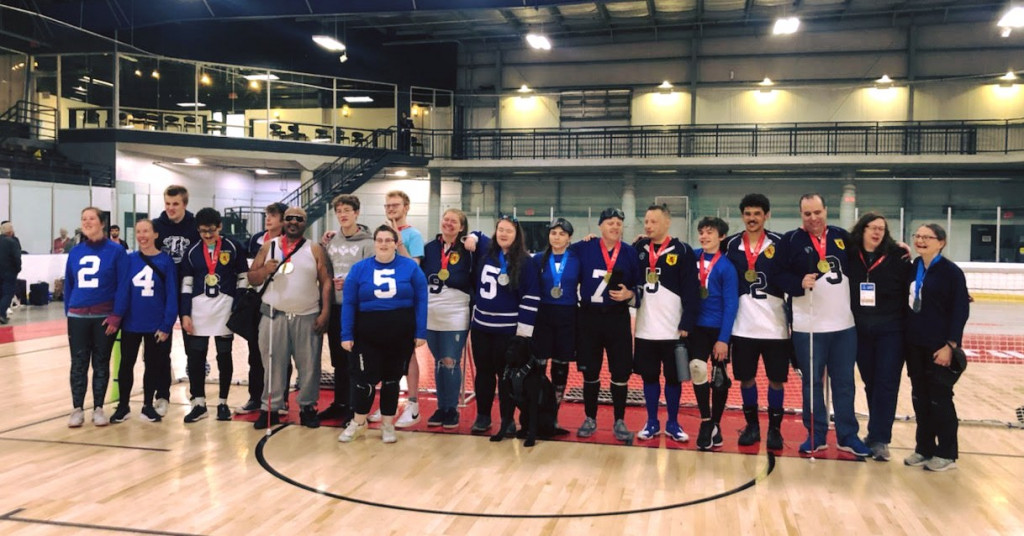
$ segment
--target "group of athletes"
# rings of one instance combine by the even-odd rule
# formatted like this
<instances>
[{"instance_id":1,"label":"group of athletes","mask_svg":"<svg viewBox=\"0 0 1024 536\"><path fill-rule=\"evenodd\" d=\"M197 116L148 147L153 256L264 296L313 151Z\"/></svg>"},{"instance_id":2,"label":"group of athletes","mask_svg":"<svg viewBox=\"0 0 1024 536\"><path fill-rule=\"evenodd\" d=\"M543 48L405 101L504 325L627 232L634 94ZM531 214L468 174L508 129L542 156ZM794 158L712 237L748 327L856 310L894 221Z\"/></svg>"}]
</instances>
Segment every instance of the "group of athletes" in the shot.
<instances>
[{"instance_id":1,"label":"group of athletes","mask_svg":"<svg viewBox=\"0 0 1024 536\"><path fill-rule=\"evenodd\" d=\"M666 437L679 443L690 440L678 417L683 382L692 384L701 418L695 446L706 451L724 444L721 420L733 377L739 383L746 425L735 440L748 447L762 441L756 374L760 358L768 380L766 448L781 450L784 389L791 362L802 372L803 422L809 434L798 450L808 454L827 448L828 417L823 390L826 373L832 386L837 449L886 461L902 366L907 363L918 421L916 452L904 462L938 471L956 467L956 418L951 389L959 373L952 353L961 342L969 307L963 272L941 255L946 233L936 223L920 227L913 237L918 258L911 263L909 246L896 245L881 214L867 213L851 231L829 225L823 196L808 193L799 200L802 227L781 235L765 229L772 209L764 194L748 194L740 202L744 230L730 236L727 222L713 216L698 222L699 249L669 235L671 215L666 205L650 205L644 216L644 235L631 244L623 241L624 212L612 207L599 214L600 235L572 242L574 227L563 217L551 222L546 250L530 255L516 217L500 215L492 234L469 230L465 213L452 208L443 212L438 236L427 243L407 219L411 201L403 191L385 194L386 223L372 231L358 222L361 205L356 195L339 195L332 203L340 228L321 237L314 268L324 259L328 276L309 272L302 312L282 310L290 318L311 315L299 336L319 339L326 330L335 378L334 401L317 414L315 395L301 394L301 424L315 428L323 420L337 420L344 428L338 440L349 443L364 432L369 421L381 420L383 441L395 442L394 429L419 423L419 371L414 348L426 343L434 358L438 406L426 425L457 428L462 354L469 339L476 368L474 434L491 431L493 403L512 337L531 337L536 365L549 369L558 402L563 398L572 361L583 376L584 419L575 433L584 439L596 433L601 369L607 355L615 438L626 442L634 438L624 421L628 381L635 372L642 380L648 421L635 437L647 441L662 433L659 409L664 384ZM304 245L305 212L276 203L266 208L266 229L243 248L220 236L220 214L208 207L191 216L186 189L174 185L165 192L165 214L135 224L139 249L129 255L106 238L98 209L86 208L81 215L84 240L69 255L65 287L71 349L72 427L81 426L89 363L93 364L94 425L108 424L103 410L110 348L118 330L122 330L121 400L109 422L128 418L132 368L140 342L146 341L143 418L155 421L167 414L170 380L170 334L179 314L185 339L192 402L186 424L207 416L204 386L208 338L215 337L220 383L217 419L230 420L231 332L226 328L236 294L249 283L270 284L269 318L289 298L273 287L291 281L288 258L268 264L267 245L279 243L282 252ZM320 360L287 355L261 338L250 342L249 400L236 413L261 412L256 428L277 422L286 398L269 396L269 359L297 362L301 377L320 378ZM871 416L864 441L853 408L854 366L860 366ZM409 400L398 414L398 382L406 374ZM377 384L381 384L379 409L371 413ZM515 434L515 424L502 422L501 434ZM630 307L637 309L633 331ZM245 257L258 257L249 269Z\"/></svg>"}]
</instances>

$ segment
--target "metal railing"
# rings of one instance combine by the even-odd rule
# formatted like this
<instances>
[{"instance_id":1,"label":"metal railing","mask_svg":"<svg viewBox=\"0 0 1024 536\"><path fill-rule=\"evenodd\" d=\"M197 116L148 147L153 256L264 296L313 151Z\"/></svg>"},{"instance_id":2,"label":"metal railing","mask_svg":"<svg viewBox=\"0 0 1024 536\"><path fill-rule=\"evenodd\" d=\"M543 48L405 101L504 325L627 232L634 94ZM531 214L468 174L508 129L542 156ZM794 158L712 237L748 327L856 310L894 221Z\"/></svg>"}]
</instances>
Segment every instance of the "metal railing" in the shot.
<instances>
[{"instance_id":1,"label":"metal railing","mask_svg":"<svg viewBox=\"0 0 1024 536\"><path fill-rule=\"evenodd\" d=\"M21 100L0 115L0 139L21 138L43 140L56 140L57 128L57 108Z\"/></svg>"},{"instance_id":2,"label":"metal railing","mask_svg":"<svg viewBox=\"0 0 1024 536\"><path fill-rule=\"evenodd\" d=\"M431 157L473 160L479 159L630 158L675 157L732 157L834 155L951 155L1004 154L1024 151L1024 119L994 121L874 122L799 123L781 124L609 127L558 129L496 129L455 131L447 130L415 130L412 135L420 142L412 147L413 153Z\"/></svg>"}]
</instances>

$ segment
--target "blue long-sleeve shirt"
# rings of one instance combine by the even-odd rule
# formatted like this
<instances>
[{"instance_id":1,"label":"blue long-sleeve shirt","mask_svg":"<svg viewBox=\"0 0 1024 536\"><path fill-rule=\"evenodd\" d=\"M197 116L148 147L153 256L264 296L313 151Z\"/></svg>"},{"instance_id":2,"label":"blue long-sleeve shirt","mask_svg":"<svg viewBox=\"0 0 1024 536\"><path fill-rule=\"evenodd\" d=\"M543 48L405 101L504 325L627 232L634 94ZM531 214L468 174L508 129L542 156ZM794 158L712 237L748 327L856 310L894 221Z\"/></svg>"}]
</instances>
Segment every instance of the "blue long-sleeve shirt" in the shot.
<instances>
[{"instance_id":1,"label":"blue long-sleeve shirt","mask_svg":"<svg viewBox=\"0 0 1024 536\"><path fill-rule=\"evenodd\" d=\"M553 305L576 306L578 299L578 288L581 272L581 266L577 255L569 248L561 255L550 254L550 258L546 259L546 252L537 253L534 257L534 261L540 272L539 289L541 303ZM560 286L563 292L559 298L552 297L551 291L554 286L555 275L549 261L553 259L556 264L561 266Z\"/></svg>"},{"instance_id":2,"label":"blue long-sleeve shirt","mask_svg":"<svg viewBox=\"0 0 1024 536\"><path fill-rule=\"evenodd\" d=\"M170 334L176 319L178 310L178 293L176 267L173 260L168 254L161 252L148 258L164 275L159 274L143 260L141 251L135 251L128 256L129 274L131 282L129 304L122 328L128 332L149 334L159 331Z\"/></svg>"},{"instance_id":3,"label":"blue long-sleeve shirt","mask_svg":"<svg viewBox=\"0 0 1024 536\"><path fill-rule=\"evenodd\" d=\"M123 317L128 307L130 282L128 256L123 247L109 240L104 239L96 242L85 241L72 248L66 264L65 275L65 298L64 305L66 314L72 309L88 308L113 301L112 313L116 316Z\"/></svg>"},{"instance_id":4,"label":"blue long-sleeve shirt","mask_svg":"<svg viewBox=\"0 0 1024 536\"><path fill-rule=\"evenodd\" d=\"M427 305L427 284L425 276L417 263L409 258L398 255L390 262L381 264L374 256L361 260L354 265L346 278L343 290L343 302L345 306L341 308L341 341L353 341L356 317L359 312L384 311L413 308L415 317L415 338L426 339Z\"/></svg>"},{"instance_id":5,"label":"blue long-sleeve shirt","mask_svg":"<svg viewBox=\"0 0 1024 536\"><path fill-rule=\"evenodd\" d=\"M909 311L907 321L906 339L908 343L935 349L951 341L961 345L965 326L969 317L969 296L964 273L956 264L943 257L926 270L920 294L921 307L919 312ZM922 259L918 256L909 275L909 290L908 303L913 304L916 273Z\"/></svg>"},{"instance_id":6,"label":"blue long-sleeve shirt","mask_svg":"<svg viewBox=\"0 0 1024 536\"><path fill-rule=\"evenodd\" d=\"M494 333L518 334L527 337L532 336L538 306L540 302L538 278L538 270L531 257L524 255L520 269L517 285L501 285L497 282L501 272L501 265L497 253L490 254L489 249L489 241L482 240L478 243L477 252L484 252L479 256L474 278L476 286L474 296L474 308L472 320L473 329Z\"/></svg>"},{"instance_id":7,"label":"blue long-sleeve shirt","mask_svg":"<svg viewBox=\"0 0 1024 536\"><path fill-rule=\"evenodd\" d=\"M723 254L711 269L707 277L708 296L702 301L698 318L696 325L720 329L718 340L725 343L729 343L738 308L738 278L735 267L727 255ZM714 258L714 254L705 254L701 248L695 251L698 264L702 255L704 257L705 269Z\"/></svg>"}]
</instances>

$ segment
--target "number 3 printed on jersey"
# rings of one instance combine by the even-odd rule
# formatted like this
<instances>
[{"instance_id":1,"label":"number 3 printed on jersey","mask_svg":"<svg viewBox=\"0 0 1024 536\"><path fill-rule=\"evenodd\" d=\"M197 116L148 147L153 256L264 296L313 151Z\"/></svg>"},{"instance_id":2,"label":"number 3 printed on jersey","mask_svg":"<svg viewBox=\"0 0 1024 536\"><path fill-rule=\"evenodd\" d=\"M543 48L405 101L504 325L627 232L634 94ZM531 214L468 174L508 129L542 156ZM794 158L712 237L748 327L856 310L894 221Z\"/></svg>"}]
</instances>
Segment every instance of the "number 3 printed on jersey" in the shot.
<instances>
[{"instance_id":1,"label":"number 3 printed on jersey","mask_svg":"<svg viewBox=\"0 0 1024 536\"><path fill-rule=\"evenodd\" d=\"M77 273L77 283L79 288L99 288L99 279L96 275L100 268L100 257L95 255L88 255L82 257L79 262L80 267Z\"/></svg>"},{"instance_id":2,"label":"number 3 printed on jersey","mask_svg":"<svg viewBox=\"0 0 1024 536\"><path fill-rule=\"evenodd\" d=\"M376 269L373 273L373 282L375 287L374 296L380 299L388 299L394 297L397 293L397 288L396 281L394 277L395 269Z\"/></svg>"}]
</instances>

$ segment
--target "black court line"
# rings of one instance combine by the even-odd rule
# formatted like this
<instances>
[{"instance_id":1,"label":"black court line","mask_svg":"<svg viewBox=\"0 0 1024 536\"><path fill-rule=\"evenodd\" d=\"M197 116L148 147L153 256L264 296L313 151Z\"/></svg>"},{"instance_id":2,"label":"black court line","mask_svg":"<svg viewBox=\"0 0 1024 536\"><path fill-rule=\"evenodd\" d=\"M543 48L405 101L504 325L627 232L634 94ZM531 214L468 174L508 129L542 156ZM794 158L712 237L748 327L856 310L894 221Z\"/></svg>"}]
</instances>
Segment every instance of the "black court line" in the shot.
<instances>
[{"instance_id":1,"label":"black court line","mask_svg":"<svg viewBox=\"0 0 1024 536\"><path fill-rule=\"evenodd\" d=\"M0 521L10 521L31 524L36 524L102 531L169 536L202 536L201 534L164 531L137 528L77 523L22 517L15 516L26 509L19 508L0 516Z\"/></svg>"},{"instance_id":2,"label":"black court line","mask_svg":"<svg viewBox=\"0 0 1024 536\"><path fill-rule=\"evenodd\" d=\"M767 452L767 465L752 479L732 489L708 497L672 504L628 510L580 513L520 514L504 514L480 512L468 512L421 508L383 503L354 498L318 489L285 476L271 466L264 455L264 448L269 438L289 426L285 424L273 430L270 436L264 436L257 445L255 452L257 460L264 469L277 478L296 487L320 495L357 504L394 510L424 514L486 518L517 519L550 519L606 517L650 513L687 507L710 502L730 496L751 488L771 474L775 467L775 454Z\"/></svg>"},{"instance_id":3,"label":"black court line","mask_svg":"<svg viewBox=\"0 0 1024 536\"><path fill-rule=\"evenodd\" d=\"M64 413L56 416L43 419L3 430L0 430L0 435L45 423L62 418L66 418L68 414Z\"/></svg>"},{"instance_id":4,"label":"black court line","mask_svg":"<svg viewBox=\"0 0 1024 536\"><path fill-rule=\"evenodd\" d=\"M88 446L106 448L149 451L156 452L171 452L172 449L152 447L145 447L121 445L97 443L41 439L0 437L0 441L8 441L29 442L67 445Z\"/></svg>"},{"instance_id":5,"label":"black court line","mask_svg":"<svg viewBox=\"0 0 1024 536\"><path fill-rule=\"evenodd\" d=\"M55 347L26 351L18 351L20 352L4 355L0 355L0 359L15 357L19 357L30 354L41 352L68 348L67 344ZM14 342L25 342L23 341L11 341ZM9 342L4 344L10 344Z\"/></svg>"}]
</instances>

